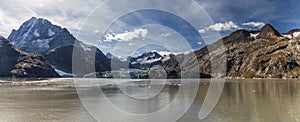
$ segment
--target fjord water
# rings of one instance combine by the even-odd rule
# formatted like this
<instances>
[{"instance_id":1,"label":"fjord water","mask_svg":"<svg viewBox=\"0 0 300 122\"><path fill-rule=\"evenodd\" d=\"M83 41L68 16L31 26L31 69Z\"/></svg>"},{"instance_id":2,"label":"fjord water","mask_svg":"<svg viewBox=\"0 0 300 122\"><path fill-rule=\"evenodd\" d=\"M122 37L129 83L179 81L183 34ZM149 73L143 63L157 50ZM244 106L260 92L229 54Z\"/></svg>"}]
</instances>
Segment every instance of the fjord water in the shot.
<instances>
[{"instance_id":1,"label":"fjord water","mask_svg":"<svg viewBox=\"0 0 300 122\"><path fill-rule=\"evenodd\" d=\"M293 80L269 79L267 80L226 80L226 82L220 99L213 111L203 120L198 120L198 113L207 91L209 85L206 80L199 80L200 83L196 99L195 100L185 115L178 120L180 122L249 122L293 122L300 121L300 98L299 94L300 90L300 80ZM72 79L56 79L28 80L20 79L8 80L2 79L0 82L0 121L92 121L96 121L86 110L81 103ZM126 111L130 111L153 112L155 109L164 107L174 99L180 86L171 84L164 86L159 95L155 96L159 99L154 104L152 103L143 102L139 104L138 102L134 103L128 100L128 96L118 89L113 85L108 85L112 80L102 79L100 81L106 83L102 87L106 97L110 99L115 104L119 104L121 109L126 109ZM85 87L80 89L92 92L94 88ZM137 82L140 87L148 86L143 82L141 83ZM130 121L130 117L125 120ZM110 117L119 117L113 115ZM192 82L190 85L194 85ZM85 96L90 97L94 96ZM160 85L164 84L156 84Z\"/></svg>"}]
</instances>

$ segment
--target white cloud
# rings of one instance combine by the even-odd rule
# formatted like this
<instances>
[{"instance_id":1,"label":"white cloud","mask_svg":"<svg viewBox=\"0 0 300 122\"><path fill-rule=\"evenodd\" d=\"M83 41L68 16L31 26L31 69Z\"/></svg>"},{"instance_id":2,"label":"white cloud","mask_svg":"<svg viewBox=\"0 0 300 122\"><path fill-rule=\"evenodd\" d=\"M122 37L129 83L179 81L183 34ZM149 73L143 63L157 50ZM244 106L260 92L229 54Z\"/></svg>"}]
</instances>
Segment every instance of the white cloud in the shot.
<instances>
[{"instance_id":1,"label":"white cloud","mask_svg":"<svg viewBox=\"0 0 300 122\"><path fill-rule=\"evenodd\" d=\"M237 29L238 29L242 28L240 27L235 23L232 21L228 21L230 22L220 23L216 23L207 27L203 28L204 29L199 29L199 33L206 33L208 31L225 31Z\"/></svg>"},{"instance_id":2,"label":"white cloud","mask_svg":"<svg viewBox=\"0 0 300 122\"><path fill-rule=\"evenodd\" d=\"M262 22L247 22L245 23L241 24L245 26L258 27L262 27L266 24Z\"/></svg>"},{"instance_id":3,"label":"white cloud","mask_svg":"<svg viewBox=\"0 0 300 122\"><path fill-rule=\"evenodd\" d=\"M79 30L81 25L83 21L92 10L98 5L104 1L104 0L75 0L13 0L15 1L9 0L0 1L6 4L0 4L0 18L2 18L0 21L0 34L6 37L9 35L12 29L17 29L24 22L34 16L40 18L45 18L49 20L54 24L62 26L68 28L74 35Z\"/></svg>"},{"instance_id":4,"label":"white cloud","mask_svg":"<svg viewBox=\"0 0 300 122\"><path fill-rule=\"evenodd\" d=\"M148 8L166 11L177 15L191 23L196 23L194 28L201 28L212 23L208 18L209 16L205 11L201 11L202 9L199 4L192 0L173 0L171 5L169 1L159 0L128 0L117 0L112 2L107 0L2 0L1 2L6 4L0 4L0 26L0 35L7 37L12 29L16 29L24 22L34 16L38 18L46 18L54 24L67 28L76 38L89 44L92 44L99 47L105 53L113 48L103 44L99 44L99 37L104 33L109 32L108 30L112 30L111 32L123 32L126 30L134 30L135 26L123 21L119 21L120 26L116 28L110 28L110 25L122 16L134 10L138 10ZM151 37L155 40L161 39L160 34L173 32L172 31L162 32L160 26L146 36ZM169 37L162 39L167 40L165 44L168 44L175 39L179 39L180 37L175 38L174 33L170 35L161 35ZM135 34L131 33L131 36L127 35L116 35L120 38L126 38L122 41L135 37ZM172 42L168 47L181 50L182 46ZM138 18L142 22L146 20L142 18ZM160 33L152 36L153 32ZM143 40L141 41L138 41L140 45ZM143 33L139 36L142 37ZM144 28L143 26L138 28ZM135 45L135 42L131 44ZM199 20L204 20L200 22Z\"/></svg>"},{"instance_id":5,"label":"white cloud","mask_svg":"<svg viewBox=\"0 0 300 122\"><path fill-rule=\"evenodd\" d=\"M159 36L161 37L168 37L172 35L169 33L164 33Z\"/></svg>"},{"instance_id":6,"label":"white cloud","mask_svg":"<svg viewBox=\"0 0 300 122\"><path fill-rule=\"evenodd\" d=\"M206 33L207 29L199 29L199 31L198 29L199 33Z\"/></svg>"},{"instance_id":7,"label":"white cloud","mask_svg":"<svg viewBox=\"0 0 300 122\"><path fill-rule=\"evenodd\" d=\"M108 33L109 34L104 35L105 40L102 41L107 42L112 42L113 40L118 41L133 41L133 39L142 38L146 37L148 34L148 29L143 29L139 28L141 29L134 29L134 30L129 32L127 31L123 33L116 34L112 34Z\"/></svg>"}]
</instances>

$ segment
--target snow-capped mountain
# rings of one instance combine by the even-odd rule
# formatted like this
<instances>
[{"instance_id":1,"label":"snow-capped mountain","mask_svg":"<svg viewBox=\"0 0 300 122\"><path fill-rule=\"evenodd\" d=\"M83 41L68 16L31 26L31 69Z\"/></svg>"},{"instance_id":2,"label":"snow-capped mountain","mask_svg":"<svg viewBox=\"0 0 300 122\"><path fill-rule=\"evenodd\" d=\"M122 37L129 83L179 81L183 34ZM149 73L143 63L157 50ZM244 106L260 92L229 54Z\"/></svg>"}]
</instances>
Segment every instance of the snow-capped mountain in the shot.
<instances>
[{"instance_id":1,"label":"snow-capped mountain","mask_svg":"<svg viewBox=\"0 0 300 122\"><path fill-rule=\"evenodd\" d=\"M105 55L108 59L113 60L111 59L116 59L121 61L125 61L127 60L119 56L116 56L110 53L106 53L106 55Z\"/></svg>"},{"instance_id":2,"label":"snow-capped mountain","mask_svg":"<svg viewBox=\"0 0 300 122\"><path fill-rule=\"evenodd\" d=\"M145 53L140 56L136 57L134 57L130 58L130 61L128 61L132 64L147 64L157 62L161 60L162 60L163 56L162 56L156 52L152 51L151 52Z\"/></svg>"},{"instance_id":3,"label":"snow-capped mountain","mask_svg":"<svg viewBox=\"0 0 300 122\"><path fill-rule=\"evenodd\" d=\"M49 21L47 19L39 18L32 17L31 19L23 23L17 30L13 30L9 36L9 40L19 49L26 52L33 52L42 54L50 64L58 70L68 73L72 73L73 53L74 49L78 54L83 67L90 66L95 63L95 67L96 71L106 71L110 70L109 60L106 57L97 47L85 44L77 39L65 28L61 28L60 26L54 25ZM91 73L89 72L82 72L82 76L85 73ZM95 62L92 61L95 59Z\"/></svg>"},{"instance_id":4,"label":"snow-capped mountain","mask_svg":"<svg viewBox=\"0 0 300 122\"><path fill-rule=\"evenodd\" d=\"M283 36L289 39L293 39L292 38L300 36L300 29L294 29L285 34L283 34Z\"/></svg>"},{"instance_id":5,"label":"snow-capped mountain","mask_svg":"<svg viewBox=\"0 0 300 122\"><path fill-rule=\"evenodd\" d=\"M31 19L25 22L21 25L19 29L15 30L12 31L8 38L12 43L14 45L21 50L28 52L46 53L50 50L60 46L74 44L75 40L76 40L74 36L65 28L62 28L56 25L54 25L46 19L32 17Z\"/></svg>"},{"instance_id":6,"label":"snow-capped mountain","mask_svg":"<svg viewBox=\"0 0 300 122\"><path fill-rule=\"evenodd\" d=\"M130 67L132 68L147 69L153 67L151 66L158 65L163 66L165 61L169 60L171 57L175 57L175 55L169 52L161 52L154 50L153 51L145 53L139 56L135 57L129 57L129 59Z\"/></svg>"}]
</instances>

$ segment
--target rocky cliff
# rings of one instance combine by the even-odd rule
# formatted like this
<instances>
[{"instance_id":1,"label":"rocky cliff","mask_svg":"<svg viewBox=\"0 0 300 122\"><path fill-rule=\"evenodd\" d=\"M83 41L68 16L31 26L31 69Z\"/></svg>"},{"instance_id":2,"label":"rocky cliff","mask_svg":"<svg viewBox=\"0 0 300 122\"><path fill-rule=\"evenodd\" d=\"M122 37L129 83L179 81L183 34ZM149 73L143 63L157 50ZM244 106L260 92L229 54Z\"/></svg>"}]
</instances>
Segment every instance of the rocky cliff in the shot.
<instances>
[{"instance_id":1,"label":"rocky cliff","mask_svg":"<svg viewBox=\"0 0 300 122\"><path fill-rule=\"evenodd\" d=\"M0 77L21 77L38 78L59 77L60 77L51 66L43 57L42 55L33 53L26 53L21 51L17 49L11 44L10 44L8 40L0 36L0 57L1 55L0 62Z\"/></svg>"},{"instance_id":2,"label":"rocky cliff","mask_svg":"<svg viewBox=\"0 0 300 122\"><path fill-rule=\"evenodd\" d=\"M274 27L267 23L260 31L253 31L239 30L224 38L208 46L215 47L210 53L218 53L218 48L222 42L224 43L226 55L227 64L226 73L226 77L237 78L300 78L300 31L296 29L288 33L283 35L278 32ZM198 59L198 64L200 71L207 74L211 74L211 63L208 49L206 47L194 52Z\"/></svg>"}]
</instances>

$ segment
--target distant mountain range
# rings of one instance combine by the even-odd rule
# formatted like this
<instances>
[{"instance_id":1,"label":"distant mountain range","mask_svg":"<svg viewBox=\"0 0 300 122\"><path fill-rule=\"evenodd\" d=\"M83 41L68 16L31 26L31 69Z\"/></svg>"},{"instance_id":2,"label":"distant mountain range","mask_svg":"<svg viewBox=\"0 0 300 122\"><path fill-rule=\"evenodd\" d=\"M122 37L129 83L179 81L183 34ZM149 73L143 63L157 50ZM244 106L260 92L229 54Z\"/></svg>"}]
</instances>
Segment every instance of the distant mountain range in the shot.
<instances>
[{"instance_id":1,"label":"distant mountain range","mask_svg":"<svg viewBox=\"0 0 300 122\"><path fill-rule=\"evenodd\" d=\"M215 76L211 72L211 57L210 53L218 54L218 48L223 44L226 48L226 55L219 58L226 58L227 62L225 77L238 78L300 78L300 29L295 29L283 34L279 33L272 25L267 24L260 30L254 31L242 30L238 30L212 44L191 53L173 54L166 52L153 51L134 57L129 57L126 59L122 59L109 53L105 55L97 47L86 44L78 40L65 28L53 24L45 19L34 17L23 23L17 30L13 30L6 41L2 36L0 39L0 53L1 57L0 72L0 77L60 77L58 73L62 76L62 73L73 74L72 70L73 53L75 50L79 58L78 60L83 67L95 66L95 71L99 73L99 77L112 77L112 70L123 70L136 69L141 71L150 70L154 67L160 67L169 77L181 77L181 73L187 73L182 70L181 65L186 66L204 79ZM82 77L87 74L91 73L84 70L77 72L78 77ZM190 63L193 55L197 58L197 63ZM136 74L140 71L133 70ZM209 52L208 47L213 50ZM198 68L200 71L193 70ZM144 78L149 75L143 75ZM187 75L193 77L193 75Z\"/></svg>"},{"instance_id":2,"label":"distant mountain range","mask_svg":"<svg viewBox=\"0 0 300 122\"><path fill-rule=\"evenodd\" d=\"M239 78L300 78L300 29L294 29L284 34L279 33L271 24L267 24L260 30L256 31L238 30L208 46L189 54L181 54L162 56L157 52L151 52L143 54L141 56L129 58L130 67L133 68L146 69L156 65L163 66L166 71L170 74L175 74L179 75L183 72L179 65L188 66L192 72L199 68L200 76L205 77L215 76L211 72L211 63L210 59L215 57L210 57L210 54L215 54L221 58L226 58L226 75L220 77ZM218 54L220 45L224 43L226 55L222 54ZM194 54L198 58L198 63L192 63L188 60L192 60ZM209 53L208 48L212 49ZM218 61L214 63L223 63Z\"/></svg>"}]
</instances>

